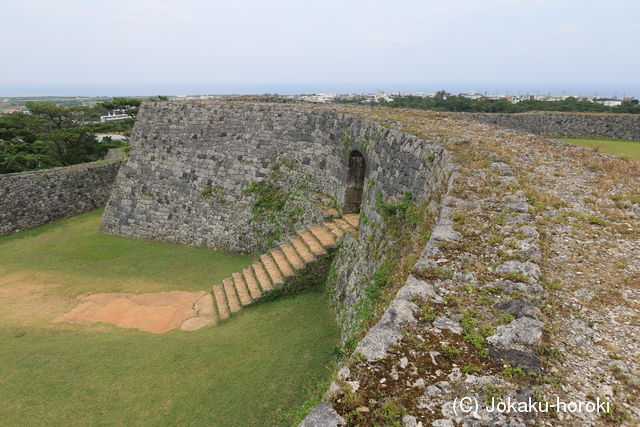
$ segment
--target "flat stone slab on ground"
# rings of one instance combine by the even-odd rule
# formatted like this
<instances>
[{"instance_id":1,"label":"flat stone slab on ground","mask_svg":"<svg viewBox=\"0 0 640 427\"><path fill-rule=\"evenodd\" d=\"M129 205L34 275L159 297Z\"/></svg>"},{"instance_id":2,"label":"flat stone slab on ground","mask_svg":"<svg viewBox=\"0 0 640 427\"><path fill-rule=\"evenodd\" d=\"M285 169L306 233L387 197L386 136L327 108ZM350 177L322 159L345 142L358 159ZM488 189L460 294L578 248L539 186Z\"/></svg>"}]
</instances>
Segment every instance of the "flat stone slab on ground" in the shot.
<instances>
[{"instance_id":1,"label":"flat stone slab on ground","mask_svg":"<svg viewBox=\"0 0 640 427\"><path fill-rule=\"evenodd\" d=\"M111 323L124 328L133 328L154 333L163 333L179 327L184 330L194 330L214 322L212 306L213 302L210 294L205 291L168 291L166 292L140 294L120 293L113 293L93 294L79 297L80 304L67 313L53 320L56 322L87 323L102 322Z\"/></svg>"}]
</instances>

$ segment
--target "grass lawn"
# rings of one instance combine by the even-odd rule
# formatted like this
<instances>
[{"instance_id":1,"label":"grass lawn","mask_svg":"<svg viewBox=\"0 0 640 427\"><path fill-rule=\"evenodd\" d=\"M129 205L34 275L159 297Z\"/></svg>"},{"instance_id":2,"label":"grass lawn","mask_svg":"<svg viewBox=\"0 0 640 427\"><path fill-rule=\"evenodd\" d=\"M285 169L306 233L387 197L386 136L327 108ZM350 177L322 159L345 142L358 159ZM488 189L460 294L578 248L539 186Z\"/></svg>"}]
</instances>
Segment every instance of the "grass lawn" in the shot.
<instances>
[{"instance_id":1,"label":"grass lawn","mask_svg":"<svg viewBox=\"0 0 640 427\"><path fill-rule=\"evenodd\" d=\"M102 324L83 325L49 322L75 304L75 297L81 293L110 292L151 292L175 289L209 289L211 285L250 262L251 258L198 248L103 235L98 232L101 211L96 211L27 231L0 238L0 425L82 425L91 424L150 425L287 425L282 413L298 409L305 399L303 389L315 381L328 378L338 334L326 295L319 289L248 308L217 327L207 327L194 332L174 331L159 335Z\"/></svg>"},{"instance_id":2,"label":"grass lawn","mask_svg":"<svg viewBox=\"0 0 640 427\"><path fill-rule=\"evenodd\" d=\"M566 142L578 145L585 147L597 149L603 153L632 158L636 159L640 159L640 141L603 140L597 139L563 138L556 139Z\"/></svg>"}]
</instances>

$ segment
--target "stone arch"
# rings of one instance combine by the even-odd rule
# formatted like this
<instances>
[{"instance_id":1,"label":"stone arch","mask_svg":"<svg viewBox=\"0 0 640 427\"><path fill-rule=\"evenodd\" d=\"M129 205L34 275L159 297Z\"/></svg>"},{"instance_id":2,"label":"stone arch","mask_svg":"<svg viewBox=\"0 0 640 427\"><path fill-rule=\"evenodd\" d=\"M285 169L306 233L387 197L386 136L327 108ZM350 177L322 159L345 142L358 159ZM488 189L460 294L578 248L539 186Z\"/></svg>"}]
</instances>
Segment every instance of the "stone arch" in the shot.
<instances>
[{"instance_id":1,"label":"stone arch","mask_svg":"<svg viewBox=\"0 0 640 427\"><path fill-rule=\"evenodd\" d=\"M352 150L349 156L346 186L344 196L343 212L348 213L359 213L362 200L366 170L366 162L365 158L361 152L357 150Z\"/></svg>"}]
</instances>

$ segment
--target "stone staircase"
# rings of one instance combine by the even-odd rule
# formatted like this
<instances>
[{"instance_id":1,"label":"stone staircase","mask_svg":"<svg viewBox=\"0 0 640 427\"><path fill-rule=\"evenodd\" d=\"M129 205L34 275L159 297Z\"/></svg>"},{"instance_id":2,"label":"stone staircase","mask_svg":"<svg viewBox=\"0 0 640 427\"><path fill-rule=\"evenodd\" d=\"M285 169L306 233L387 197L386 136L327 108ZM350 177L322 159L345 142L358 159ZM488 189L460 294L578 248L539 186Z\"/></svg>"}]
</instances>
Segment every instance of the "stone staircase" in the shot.
<instances>
[{"instance_id":1,"label":"stone staircase","mask_svg":"<svg viewBox=\"0 0 640 427\"><path fill-rule=\"evenodd\" d=\"M222 284L213 285L213 295L219 319L224 320L248 305L283 286L286 280L296 272L325 254L336 245L339 238L346 232L355 233L358 225L359 215L355 214L348 214L339 219L328 220L308 227L267 253L260 256L258 261L249 267L245 267L241 272L233 273L232 277L224 279Z\"/></svg>"}]
</instances>

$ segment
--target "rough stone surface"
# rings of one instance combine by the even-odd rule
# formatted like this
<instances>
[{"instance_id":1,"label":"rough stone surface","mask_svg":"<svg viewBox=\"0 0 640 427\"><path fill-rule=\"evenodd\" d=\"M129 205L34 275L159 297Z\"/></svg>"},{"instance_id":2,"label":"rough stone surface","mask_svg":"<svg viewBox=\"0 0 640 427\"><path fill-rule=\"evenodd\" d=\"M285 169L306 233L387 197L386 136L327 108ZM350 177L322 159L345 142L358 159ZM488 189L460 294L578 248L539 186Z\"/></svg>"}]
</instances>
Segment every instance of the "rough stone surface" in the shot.
<instances>
[{"instance_id":1,"label":"rough stone surface","mask_svg":"<svg viewBox=\"0 0 640 427\"><path fill-rule=\"evenodd\" d=\"M507 314L510 314L517 318L524 317L528 317L533 318L537 317L538 313L537 309L539 305L538 303L530 301L516 300L510 300L501 302L495 305L495 308Z\"/></svg>"},{"instance_id":2,"label":"rough stone surface","mask_svg":"<svg viewBox=\"0 0 640 427\"><path fill-rule=\"evenodd\" d=\"M640 116L636 115L555 113L524 113L514 114L492 113L462 113L462 115L483 122L508 128L524 130L535 134L579 137L592 136L631 140L640 140Z\"/></svg>"},{"instance_id":3,"label":"rough stone surface","mask_svg":"<svg viewBox=\"0 0 640 427\"><path fill-rule=\"evenodd\" d=\"M334 409L328 402L322 402L311 411L299 425L299 427L336 427L345 423L345 421Z\"/></svg>"},{"instance_id":4,"label":"rough stone surface","mask_svg":"<svg viewBox=\"0 0 640 427\"><path fill-rule=\"evenodd\" d=\"M433 322L433 326L439 329L446 329L456 334L462 334L462 329L459 324L459 323L452 320L448 318L442 316L438 316Z\"/></svg>"},{"instance_id":5,"label":"rough stone surface","mask_svg":"<svg viewBox=\"0 0 640 427\"><path fill-rule=\"evenodd\" d=\"M386 200L410 192L417 198L423 198L439 185L435 175L447 161L441 146L427 143L412 135L382 127L376 123L335 111L326 111L281 104L258 104L235 102L163 102L144 104L139 113L131 138L133 148L128 162L123 166L105 212L102 229L109 233L245 252L265 251L269 243L265 237L275 229L280 229L282 239L304 226L320 221L322 215L316 203L336 201L341 207L344 201L350 154L357 149L365 158L367 183L363 191L374 196L378 194ZM286 197L286 209L267 221L255 215L251 208L257 197L247 189L258 183L276 185ZM373 196L362 208L373 222L380 222ZM425 161L427 154L435 156L434 162Z\"/></svg>"},{"instance_id":6,"label":"rough stone surface","mask_svg":"<svg viewBox=\"0 0 640 427\"><path fill-rule=\"evenodd\" d=\"M518 261L514 260L510 260L497 267L496 270L497 273L506 275L511 274L523 274L527 279L535 281L539 280L540 274L540 270L539 266L529 261L523 262Z\"/></svg>"},{"instance_id":7,"label":"rough stone surface","mask_svg":"<svg viewBox=\"0 0 640 427\"><path fill-rule=\"evenodd\" d=\"M437 294L433 285L422 280L416 278L412 275L410 275L405 284L398 292L397 298L409 301L418 297L426 301L430 300L441 301L441 297Z\"/></svg>"},{"instance_id":8,"label":"rough stone surface","mask_svg":"<svg viewBox=\"0 0 640 427\"><path fill-rule=\"evenodd\" d=\"M402 335L400 328L386 324L377 324L369 330L369 331L358 345L356 350L369 360L377 360L383 358L387 353L388 347L398 342Z\"/></svg>"},{"instance_id":9,"label":"rough stone surface","mask_svg":"<svg viewBox=\"0 0 640 427\"><path fill-rule=\"evenodd\" d=\"M523 351L515 349L505 349L494 347L490 347L488 351L489 357L498 365L508 365L528 370L534 372L539 373L541 369L541 361L535 354L527 351Z\"/></svg>"},{"instance_id":10,"label":"rough stone surface","mask_svg":"<svg viewBox=\"0 0 640 427\"><path fill-rule=\"evenodd\" d=\"M538 344L542 336L542 332L541 327L543 326L542 322L527 317L523 317L513 321L507 325L496 327L496 334L487 338L487 342L500 347L508 349L513 348L525 351L527 346L532 346Z\"/></svg>"},{"instance_id":11,"label":"rough stone surface","mask_svg":"<svg viewBox=\"0 0 640 427\"><path fill-rule=\"evenodd\" d=\"M120 161L106 162L102 161L65 167L0 175L0 235L31 228L105 206L120 166Z\"/></svg>"}]
</instances>

